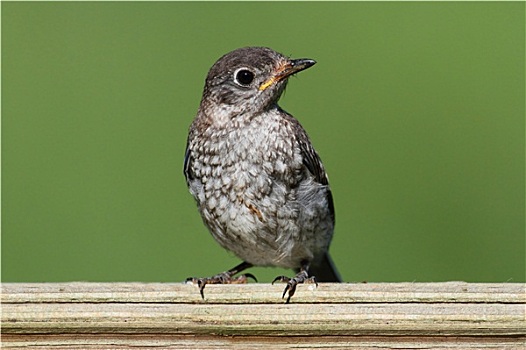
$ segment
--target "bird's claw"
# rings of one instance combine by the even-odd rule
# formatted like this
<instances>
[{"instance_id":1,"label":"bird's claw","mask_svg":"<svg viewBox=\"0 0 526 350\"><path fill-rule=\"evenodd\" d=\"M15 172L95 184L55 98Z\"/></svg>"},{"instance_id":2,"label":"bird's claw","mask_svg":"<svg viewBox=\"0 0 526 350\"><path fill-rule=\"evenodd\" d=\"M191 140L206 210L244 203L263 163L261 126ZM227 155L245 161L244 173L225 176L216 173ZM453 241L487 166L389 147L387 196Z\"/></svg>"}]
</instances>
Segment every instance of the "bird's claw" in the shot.
<instances>
[{"instance_id":1,"label":"bird's claw","mask_svg":"<svg viewBox=\"0 0 526 350\"><path fill-rule=\"evenodd\" d=\"M188 283L190 282L198 285L199 289L202 299L204 299L204 289L207 284L242 284L247 283L249 278L257 282L257 278L252 274L248 273L241 275L237 277L233 277L228 271L216 275L211 277L198 278L192 277L187 278L186 281Z\"/></svg>"},{"instance_id":2,"label":"bird's claw","mask_svg":"<svg viewBox=\"0 0 526 350\"><path fill-rule=\"evenodd\" d=\"M297 285L301 283L314 283L318 286L315 276L308 277L307 271L301 270L295 277L291 278L284 276L279 276L274 279L272 283L273 284L278 281L283 282L287 284L282 295L282 300L288 292L288 296L286 302L289 303L291 298L295 293Z\"/></svg>"},{"instance_id":3,"label":"bird's claw","mask_svg":"<svg viewBox=\"0 0 526 350\"><path fill-rule=\"evenodd\" d=\"M290 278L286 276L281 275L283 276L278 276L272 281L272 285L273 284L278 281L281 282L285 282L285 283L290 281Z\"/></svg>"}]
</instances>

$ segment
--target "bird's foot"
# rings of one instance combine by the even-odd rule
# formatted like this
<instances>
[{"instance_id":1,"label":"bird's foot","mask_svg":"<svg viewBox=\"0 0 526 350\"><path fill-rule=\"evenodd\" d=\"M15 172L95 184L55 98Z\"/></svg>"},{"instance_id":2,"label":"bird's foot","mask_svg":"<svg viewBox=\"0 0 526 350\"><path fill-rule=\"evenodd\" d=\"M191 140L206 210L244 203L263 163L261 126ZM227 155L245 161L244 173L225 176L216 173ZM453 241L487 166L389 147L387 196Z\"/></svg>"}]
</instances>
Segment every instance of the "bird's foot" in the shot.
<instances>
[{"instance_id":1,"label":"bird's foot","mask_svg":"<svg viewBox=\"0 0 526 350\"><path fill-rule=\"evenodd\" d=\"M283 293L282 298L284 298L288 291L288 295L286 303L289 303L291 298L295 293L297 285L301 283L315 283L317 288L318 284L314 276L309 277L306 270L302 270L292 278L285 276L279 276L274 279L272 283L273 284L278 281L282 282L287 283Z\"/></svg>"},{"instance_id":2,"label":"bird's foot","mask_svg":"<svg viewBox=\"0 0 526 350\"><path fill-rule=\"evenodd\" d=\"M207 284L242 284L247 283L249 278L250 278L257 282L257 280L255 276L249 273L244 274L236 277L233 276L243 270L252 266L247 263L243 263L230 270L220 273L211 277L198 278L194 277L190 277L186 279L186 282L196 284L199 288L200 294L204 300L204 289Z\"/></svg>"}]
</instances>

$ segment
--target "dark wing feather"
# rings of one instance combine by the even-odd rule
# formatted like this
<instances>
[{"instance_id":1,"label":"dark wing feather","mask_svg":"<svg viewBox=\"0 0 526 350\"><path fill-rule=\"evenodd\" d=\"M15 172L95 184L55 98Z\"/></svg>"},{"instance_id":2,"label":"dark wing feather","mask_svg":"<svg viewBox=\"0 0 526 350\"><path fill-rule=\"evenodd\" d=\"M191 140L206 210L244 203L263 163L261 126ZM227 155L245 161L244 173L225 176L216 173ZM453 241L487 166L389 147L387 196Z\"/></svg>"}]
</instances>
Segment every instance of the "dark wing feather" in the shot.
<instances>
[{"instance_id":1,"label":"dark wing feather","mask_svg":"<svg viewBox=\"0 0 526 350\"><path fill-rule=\"evenodd\" d=\"M297 131L297 137L299 144L303 160L303 163L308 170L314 177L317 182L327 187L327 200L333 223L335 222L335 213L333 200L332 193L329 186L328 178L319 156L312 146L308 137L304 130L300 126Z\"/></svg>"},{"instance_id":2,"label":"dark wing feather","mask_svg":"<svg viewBox=\"0 0 526 350\"><path fill-rule=\"evenodd\" d=\"M327 176L320 159L317 153L313 148L309 140L301 137L299 141L300 149L302 153L303 159L303 163L307 168L314 176L317 182L323 185L328 185L328 181Z\"/></svg>"},{"instance_id":3,"label":"dark wing feather","mask_svg":"<svg viewBox=\"0 0 526 350\"><path fill-rule=\"evenodd\" d=\"M191 154L190 149L188 146L188 142L187 145L185 153L184 162L183 173L184 173L187 184L194 178L193 174L191 170L192 157Z\"/></svg>"}]
</instances>

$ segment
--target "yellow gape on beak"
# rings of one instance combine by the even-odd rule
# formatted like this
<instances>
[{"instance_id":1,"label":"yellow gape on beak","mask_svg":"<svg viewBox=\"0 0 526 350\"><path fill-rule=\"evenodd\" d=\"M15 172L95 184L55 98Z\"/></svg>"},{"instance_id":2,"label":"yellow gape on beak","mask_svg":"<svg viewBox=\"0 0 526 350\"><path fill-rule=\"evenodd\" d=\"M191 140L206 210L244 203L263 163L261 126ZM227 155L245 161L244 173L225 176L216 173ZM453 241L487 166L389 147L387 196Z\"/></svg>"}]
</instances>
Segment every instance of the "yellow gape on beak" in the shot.
<instances>
[{"instance_id":1,"label":"yellow gape on beak","mask_svg":"<svg viewBox=\"0 0 526 350\"><path fill-rule=\"evenodd\" d=\"M272 77L263 83L259 88L260 91L263 91L271 85L278 81L278 78L276 76L272 76Z\"/></svg>"},{"instance_id":2,"label":"yellow gape on beak","mask_svg":"<svg viewBox=\"0 0 526 350\"><path fill-rule=\"evenodd\" d=\"M259 91L263 91L273 84L278 82L285 78L310 67L316 63L316 61L309 59L296 59L294 60L286 61L277 68L274 74L259 87Z\"/></svg>"}]
</instances>

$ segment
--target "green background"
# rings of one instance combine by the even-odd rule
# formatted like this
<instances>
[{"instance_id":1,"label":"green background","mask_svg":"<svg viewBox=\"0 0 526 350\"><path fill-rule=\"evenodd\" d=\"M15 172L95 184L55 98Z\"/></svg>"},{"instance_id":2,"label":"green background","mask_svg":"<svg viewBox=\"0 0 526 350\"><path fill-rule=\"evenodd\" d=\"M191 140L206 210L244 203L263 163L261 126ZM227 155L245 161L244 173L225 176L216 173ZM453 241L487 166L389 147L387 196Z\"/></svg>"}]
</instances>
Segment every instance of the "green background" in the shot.
<instances>
[{"instance_id":1,"label":"green background","mask_svg":"<svg viewBox=\"0 0 526 350\"><path fill-rule=\"evenodd\" d=\"M285 3L71 2L2 2L2 281L182 281L189 276L209 276L231 267L240 261L217 245L202 223L183 179L182 166L187 130L198 107L207 70L223 53L247 45L269 46L287 55L317 59L317 65L292 79L280 105L303 122L328 171L335 200L337 225L331 251L345 281L525 281L525 67L524 2L490 3L313 3L289 2ZM286 271L259 267L251 270L263 283Z\"/></svg>"}]
</instances>

